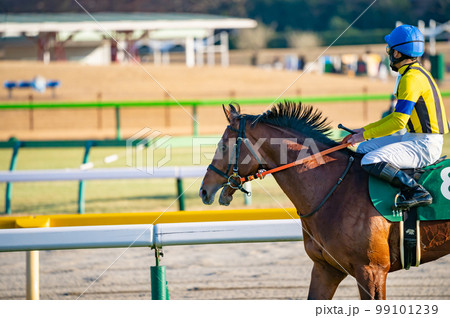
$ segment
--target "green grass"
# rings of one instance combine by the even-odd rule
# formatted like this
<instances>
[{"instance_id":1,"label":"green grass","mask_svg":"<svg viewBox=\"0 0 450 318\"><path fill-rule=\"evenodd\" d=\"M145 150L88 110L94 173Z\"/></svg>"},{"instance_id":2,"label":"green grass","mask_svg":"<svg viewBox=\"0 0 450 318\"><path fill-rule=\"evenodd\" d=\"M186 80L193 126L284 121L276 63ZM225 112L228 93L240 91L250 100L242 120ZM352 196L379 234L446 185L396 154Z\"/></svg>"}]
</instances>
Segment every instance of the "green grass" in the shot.
<instances>
[{"instance_id":1,"label":"green grass","mask_svg":"<svg viewBox=\"0 0 450 318\"><path fill-rule=\"evenodd\" d=\"M86 181L86 213L125 212L163 211L174 211L178 209L175 179L150 179L148 180L120 180ZM15 183L13 189L12 210L14 215L43 214L76 213L77 207L78 183L70 180L65 182L35 182ZM55 169L78 168L82 160L84 150L80 148L41 149L21 149L18 157L17 170L35 169ZM252 207L280 207L266 192L267 190L284 208L293 206L278 186L273 178L269 177L261 181L253 181ZM228 209L245 207L242 193L237 193L230 207L220 207L216 201L212 206L204 206L197 194L201 184L201 179L184 179L186 210ZM94 163L95 168L126 167L126 153L124 148L93 148L91 152L90 161ZM191 148L172 148L172 159L166 164L172 166L193 165L193 154ZM0 170L8 170L12 150L8 149L0 149ZM0 183L0 211L4 211L4 197L6 185ZM120 158L113 163L105 164L102 159L116 153ZM446 135L443 153L450 156L450 136ZM214 147L202 147L202 154L213 154ZM201 165L208 165L211 160L202 156ZM162 158L163 150L156 151L156 158Z\"/></svg>"},{"instance_id":2,"label":"green grass","mask_svg":"<svg viewBox=\"0 0 450 318\"><path fill-rule=\"evenodd\" d=\"M86 182L86 213L124 212L169 211L177 211L178 207L176 181L171 179L153 179L141 180L103 180ZM13 184L12 207L13 215L42 214L76 213L77 209L78 189L78 182L68 181L59 182L29 182L17 183ZM33 149L20 149L17 164L17 170L79 168L82 161L84 150L80 148L69 148L51 149L47 148ZM96 168L126 167L126 152L124 148L92 148L90 158ZM201 179L184 179L186 210L227 209L218 205L217 201L211 206L205 206L197 195L201 184ZM171 159L166 165L173 166L192 165L194 160L191 148L173 148ZM278 207L277 203L270 198L263 189L254 181L253 186L253 207ZM268 191L285 207L291 207L290 203L272 177L258 182ZM0 170L8 170L12 151L8 149L0 149ZM203 155L208 154L213 155L215 147L203 147L200 164L205 166L211 161ZM244 207L244 198L241 193L237 193L230 208ZM4 211L4 196L6 185L0 183L0 211ZM105 157L116 153L120 158L113 163L105 164L103 160ZM164 156L163 149L155 152L155 161Z\"/></svg>"}]
</instances>

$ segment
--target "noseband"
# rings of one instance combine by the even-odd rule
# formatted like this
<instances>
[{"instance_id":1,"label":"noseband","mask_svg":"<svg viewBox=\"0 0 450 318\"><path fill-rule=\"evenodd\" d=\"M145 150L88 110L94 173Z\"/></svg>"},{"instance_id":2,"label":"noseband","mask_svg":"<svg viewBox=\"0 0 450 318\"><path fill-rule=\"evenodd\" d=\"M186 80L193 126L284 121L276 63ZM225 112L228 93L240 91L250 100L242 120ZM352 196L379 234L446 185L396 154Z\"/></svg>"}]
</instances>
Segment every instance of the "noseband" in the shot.
<instances>
[{"instance_id":1,"label":"noseband","mask_svg":"<svg viewBox=\"0 0 450 318\"><path fill-rule=\"evenodd\" d=\"M227 182L222 185L224 186L228 186L234 189L239 190L246 194L246 195L251 196L251 192L247 191L243 186L244 182L242 177L238 173L238 167L241 148L242 142L244 142L249 150L258 162L259 164L259 171L262 171L262 161L252 147L248 139L246 138L245 131L246 118L241 116L240 120L239 129L236 129L229 124L227 128L233 131L238 133L238 136L236 142L233 147L232 158L235 154L235 159L234 163L229 162L227 170L225 173L220 170L211 164L207 168L215 172L219 175L227 179ZM230 172L231 167L233 171L230 175Z\"/></svg>"}]
</instances>

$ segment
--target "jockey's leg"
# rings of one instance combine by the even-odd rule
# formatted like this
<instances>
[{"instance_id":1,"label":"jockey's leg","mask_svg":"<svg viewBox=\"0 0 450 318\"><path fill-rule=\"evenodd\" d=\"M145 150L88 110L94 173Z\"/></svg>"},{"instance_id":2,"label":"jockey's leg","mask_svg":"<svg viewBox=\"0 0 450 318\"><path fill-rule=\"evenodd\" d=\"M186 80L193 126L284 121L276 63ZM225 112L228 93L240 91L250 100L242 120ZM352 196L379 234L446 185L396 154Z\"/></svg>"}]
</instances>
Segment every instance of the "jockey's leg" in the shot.
<instances>
[{"instance_id":1,"label":"jockey's leg","mask_svg":"<svg viewBox=\"0 0 450 318\"><path fill-rule=\"evenodd\" d=\"M375 150L386 146L394 143L401 142L403 138L404 133L403 129L402 131L392 135L376 138L369 140L363 142L358 145L357 152L360 153L365 154Z\"/></svg>"},{"instance_id":2,"label":"jockey's leg","mask_svg":"<svg viewBox=\"0 0 450 318\"><path fill-rule=\"evenodd\" d=\"M370 174L388 182L394 186L401 189L401 195L397 203L396 207L402 209L411 208L417 206L422 206L432 204L432 197L428 191L423 186L419 184L411 177L397 168L386 162L379 162L372 164L362 165L362 168Z\"/></svg>"},{"instance_id":3,"label":"jockey's leg","mask_svg":"<svg viewBox=\"0 0 450 318\"><path fill-rule=\"evenodd\" d=\"M442 147L442 135L411 134L407 133L401 136L402 141L391 143L371 151L364 156L361 162L362 167L370 174L389 182L394 186L400 188L402 195L397 203L398 208L405 208L423 205L427 205L432 202L432 198L428 191L420 185L412 178L399 169L414 168L421 168L433 163L439 158ZM390 138L395 136L386 136ZM395 138L390 139L395 141Z\"/></svg>"}]
</instances>

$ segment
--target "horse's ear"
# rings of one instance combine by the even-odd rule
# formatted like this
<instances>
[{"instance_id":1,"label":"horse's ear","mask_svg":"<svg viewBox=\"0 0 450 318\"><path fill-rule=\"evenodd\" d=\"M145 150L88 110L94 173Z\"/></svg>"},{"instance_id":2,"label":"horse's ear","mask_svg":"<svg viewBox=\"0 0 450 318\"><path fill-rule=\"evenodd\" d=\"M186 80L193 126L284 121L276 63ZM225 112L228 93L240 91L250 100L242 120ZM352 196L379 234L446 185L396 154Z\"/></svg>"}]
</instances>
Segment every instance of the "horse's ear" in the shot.
<instances>
[{"instance_id":1,"label":"horse's ear","mask_svg":"<svg viewBox=\"0 0 450 318\"><path fill-rule=\"evenodd\" d=\"M239 104L235 103L230 103L229 105L231 112L235 114L236 115L240 115L240 108Z\"/></svg>"},{"instance_id":2,"label":"horse's ear","mask_svg":"<svg viewBox=\"0 0 450 318\"><path fill-rule=\"evenodd\" d=\"M224 106L226 105L222 104L222 107L226 117L229 123L231 123L231 110Z\"/></svg>"},{"instance_id":3,"label":"horse's ear","mask_svg":"<svg viewBox=\"0 0 450 318\"><path fill-rule=\"evenodd\" d=\"M234 119L240 115L240 109L239 105L235 104L230 104L227 106L225 106L222 104L223 109L226 117L229 122L231 123Z\"/></svg>"}]
</instances>

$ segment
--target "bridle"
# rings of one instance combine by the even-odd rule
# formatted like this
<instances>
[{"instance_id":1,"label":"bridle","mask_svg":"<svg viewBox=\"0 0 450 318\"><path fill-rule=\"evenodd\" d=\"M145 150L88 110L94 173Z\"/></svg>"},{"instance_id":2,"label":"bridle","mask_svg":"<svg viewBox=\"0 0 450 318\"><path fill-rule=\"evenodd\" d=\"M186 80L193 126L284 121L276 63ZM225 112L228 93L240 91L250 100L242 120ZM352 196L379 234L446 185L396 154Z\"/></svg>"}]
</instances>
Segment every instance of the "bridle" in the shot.
<instances>
[{"instance_id":1,"label":"bridle","mask_svg":"<svg viewBox=\"0 0 450 318\"><path fill-rule=\"evenodd\" d=\"M246 117L241 116L240 119L239 130L230 125L226 126L231 130L238 133L238 136L234 145L231 157L235 157L234 163L229 162L227 169L225 173L220 170L211 164L207 168L211 170L223 177L228 181L221 186L228 186L234 189L239 190L246 194L246 195L251 196L251 192L247 191L243 186L245 180L238 174L238 167L241 148L242 142L246 145L249 150L258 162L259 164L259 171L265 170L262 167L262 161L257 153L255 152L245 134ZM230 174L231 167L233 172Z\"/></svg>"},{"instance_id":2,"label":"bridle","mask_svg":"<svg viewBox=\"0 0 450 318\"><path fill-rule=\"evenodd\" d=\"M240 116L239 130L230 125L226 128L238 133L238 135L231 157L235 156L234 164L230 163L228 165L227 171L224 173L213 165L211 163L207 168L228 180L221 187L228 186L234 189L239 190L249 196L252 194L248 191L243 187L244 183L258 178L262 179L267 175L296 166L324 155L346 148L352 144L348 143L342 144L331 148L326 149L320 152L284 165L267 170L263 169L262 165L262 161L251 145L245 134L246 117ZM252 154L259 164L258 172L244 177L241 177L238 173L238 168L240 152L242 142L244 142L249 150ZM343 173L330 191L318 206L311 212L306 215L300 215L301 218L309 217L319 210L342 182L354 161L354 157L350 156L346 167ZM232 166L233 174L229 174Z\"/></svg>"}]
</instances>

